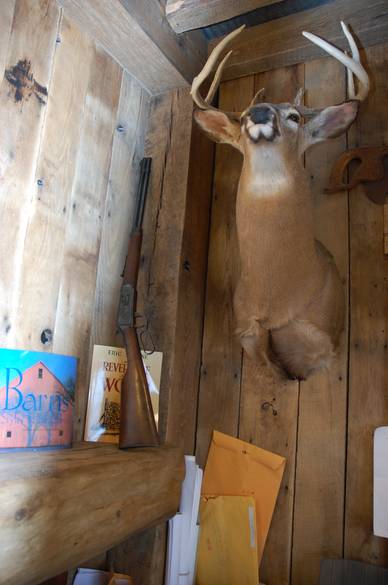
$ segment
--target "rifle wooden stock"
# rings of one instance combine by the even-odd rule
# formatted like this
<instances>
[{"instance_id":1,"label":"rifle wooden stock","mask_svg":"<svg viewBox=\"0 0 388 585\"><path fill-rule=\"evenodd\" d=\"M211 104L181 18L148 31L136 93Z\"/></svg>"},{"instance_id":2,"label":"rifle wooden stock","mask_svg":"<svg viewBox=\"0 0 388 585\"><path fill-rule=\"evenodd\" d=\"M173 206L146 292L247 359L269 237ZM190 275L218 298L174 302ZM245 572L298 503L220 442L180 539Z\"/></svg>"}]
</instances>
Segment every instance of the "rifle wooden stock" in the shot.
<instances>
[{"instance_id":1,"label":"rifle wooden stock","mask_svg":"<svg viewBox=\"0 0 388 585\"><path fill-rule=\"evenodd\" d=\"M121 387L120 427L119 448L154 446L160 445L155 422L151 400L137 335L135 327L136 287L140 258L142 239L142 229L138 226L132 233L130 238L126 263L124 271L121 299L121 312L126 323L118 326L122 334L127 357L127 369Z\"/></svg>"},{"instance_id":2,"label":"rifle wooden stock","mask_svg":"<svg viewBox=\"0 0 388 585\"><path fill-rule=\"evenodd\" d=\"M136 290L142 240L142 230L141 226L150 171L151 161L150 157L141 160L140 177L135 215L134 226L130 237L126 262L124 270L119 309L118 325L122 334L127 357L127 371L122 381L121 392L120 425L119 448L155 446L160 445L154 417L148 385L141 354L135 326Z\"/></svg>"},{"instance_id":3,"label":"rifle wooden stock","mask_svg":"<svg viewBox=\"0 0 388 585\"><path fill-rule=\"evenodd\" d=\"M128 367L124 378L122 381L121 393L120 428L119 447L123 448L143 446L155 446L159 445L159 440L153 413L150 395L137 336L136 331L133 327L121 329L127 354Z\"/></svg>"}]
</instances>

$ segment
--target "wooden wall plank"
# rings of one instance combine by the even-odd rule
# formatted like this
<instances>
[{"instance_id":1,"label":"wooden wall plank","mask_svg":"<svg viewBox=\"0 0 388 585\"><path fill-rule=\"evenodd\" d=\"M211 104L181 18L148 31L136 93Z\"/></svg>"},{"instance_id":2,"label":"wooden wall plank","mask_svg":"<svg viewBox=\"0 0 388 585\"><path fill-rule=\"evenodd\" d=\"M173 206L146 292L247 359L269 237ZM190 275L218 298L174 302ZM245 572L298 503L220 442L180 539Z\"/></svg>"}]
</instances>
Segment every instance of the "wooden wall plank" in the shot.
<instances>
[{"instance_id":1,"label":"wooden wall plank","mask_svg":"<svg viewBox=\"0 0 388 585\"><path fill-rule=\"evenodd\" d=\"M340 19L348 23L356 33L360 46L368 46L388 41L388 14L385 0L371 0L368 4L363 0L337 0L329 4L277 19L275 23L270 21L255 27L248 28L239 35L231 46L235 49L224 71L223 80L232 79L250 74L295 64L325 56L324 52L302 36L301 31L305 30L324 37L329 41L342 48L347 49L347 44L340 26ZM213 47L215 43L211 43L209 49Z\"/></svg>"},{"instance_id":2,"label":"wooden wall plank","mask_svg":"<svg viewBox=\"0 0 388 585\"><path fill-rule=\"evenodd\" d=\"M3 144L0 170L2 195L0 203L1 216L7 228L3 233L0 244L0 251L2 258L0 273L1 292L0 309L1 321L0 338L2 347L14 347L17 336L16 315L27 308L18 306L18 297L16 293L20 288L22 275L21 266L31 198L34 188L35 171L41 136L47 107L33 95L25 95L20 101L16 100L15 89L4 76L0 90L0 143ZM20 61L27 59L31 61L31 73L40 85L47 88L50 80L56 43L57 29L60 15L57 7L49 0L37 3L32 1L16 2L5 65L7 69L14 67Z\"/></svg>"},{"instance_id":3,"label":"wooden wall plank","mask_svg":"<svg viewBox=\"0 0 388 585\"><path fill-rule=\"evenodd\" d=\"M148 94L124 71L114 137L107 195L106 200L98 264L89 358L89 370L94 344L122 346L122 339L116 330L117 315L121 277L126 257L129 234L131 230L139 171L139 163L144 154L144 143L150 104ZM154 541L153 536L163 532L164 524L131 537L108 552L107 566L113 570L130 574L141 582L151 583L151 576L158 573L158 568L144 561L146 554L159 558L163 556L163 548L158 540ZM147 546L150 552L145 552L143 541Z\"/></svg>"},{"instance_id":4,"label":"wooden wall plank","mask_svg":"<svg viewBox=\"0 0 388 585\"><path fill-rule=\"evenodd\" d=\"M351 309L350 334L350 390L349 401L345 533L345 556L380 565L388 565L388 540L373 536L373 432L377 426L386 425L388 420L387 379L388 314L387 309L388 287L388 265L383 249L383 207L374 205L363 193L364 188L360 187L350 192L350 236L351 248L350 305ZM386 106L388 98L387 45L381 45L367 50L365 55L372 78L372 91L362 108L355 130L351 137L350 147L388 144L388 122L386 114Z\"/></svg>"},{"instance_id":5,"label":"wooden wall plank","mask_svg":"<svg viewBox=\"0 0 388 585\"><path fill-rule=\"evenodd\" d=\"M0 3L0 75L1 75L0 79L1 83L3 81L6 64L7 55L8 51L9 39L11 32L16 0L7 0Z\"/></svg>"},{"instance_id":6,"label":"wooden wall plank","mask_svg":"<svg viewBox=\"0 0 388 585\"><path fill-rule=\"evenodd\" d=\"M274 377L267 368L257 365L244 354L239 434L242 439L286 457L286 467L260 569L260 581L267 583L285 584L289 582L291 566L291 555L296 449L299 387L298 382L284 382ZM262 87L266 88L266 101L277 103L293 100L299 88L304 86L304 66L300 65L257 75L255 79L255 92Z\"/></svg>"},{"instance_id":7,"label":"wooden wall plank","mask_svg":"<svg viewBox=\"0 0 388 585\"><path fill-rule=\"evenodd\" d=\"M318 582L321 557L342 557L346 444L347 374L348 350L348 333L345 325L338 356L328 369L313 376L307 382L301 382L299 413L297 464L295 495L295 516L292 561L292 582L299 585L305 585ZM315 212L316 236L333 255L344 283L344 294L348 299L348 201L346 192L329 195L324 194L332 164L346 148L346 135L314 147L306 153L306 171L310 174L312 190L315 201ZM332 59L326 59L305 63L305 84L307 104L313 107L324 107L346 100L345 73L343 66Z\"/></svg>"},{"instance_id":8,"label":"wooden wall plank","mask_svg":"<svg viewBox=\"0 0 388 585\"><path fill-rule=\"evenodd\" d=\"M141 269L139 279L139 303L142 307L141 312L148 316L151 334L158 350L163 351L164 357L160 397L160 427L162 437L171 444L179 444L187 454L194 451L197 398L200 368L209 216L213 163L213 145L194 126L190 143L192 100L185 90L153 100L149 131L147 135L147 154L153 158L150 189L145 214ZM167 526L161 524L130 539L109 553L109 563L116 571L129 571L138 582L163 585Z\"/></svg>"},{"instance_id":9,"label":"wooden wall plank","mask_svg":"<svg viewBox=\"0 0 388 585\"><path fill-rule=\"evenodd\" d=\"M89 71L93 54L93 45L67 20L63 19L59 33L62 42L58 45L47 107L46 120L32 190L32 199L21 264L21 288L14 293L18 295L18 306L27 308L15 316L15 333L13 338L17 346L29 349L53 350L50 340L43 345L41 337L43 331L54 331L65 243L65 235L67 223L70 216L70 202L73 182L76 171L76 162L84 112L84 105L89 79ZM37 185L38 180L42 182L41 186ZM43 339L48 339L47 334Z\"/></svg>"},{"instance_id":10,"label":"wooden wall plank","mask_svg":"<svg viewBox=\"0 0 388 585\"><path fill-rule=\"evenodd\" d=\"M110 551L108 555L108 568L113 571L129 575L132 577L135 584L159 585L163 585L164 581L165 560L167 533L165 522L134 535Z\"/></svg>"},{"instance_id":11,"label":"wooden wall plank","mask_svg":"<svg viewBox=\"0 0 388 585\"><path fill-rule=\"evenodd\" d=\"M149 109L149 97L128 73L124 72L112 149L112 157L109 174L108 190L106 198L100 249L99 254L90 350L92 351L94 344L111 345L122 345L122 339L116 330L119 296L129 237L131 230L139 175L140 161L144 154L144 145Z\"/></svg>"},{"instance_id":12,"label":"wooden wall plank","mask_svg":"<svg viewBox=\"0 0 388 585\"><path fill-rule=\"evenodd\" d=\"M167 0L166 5L166 13L167 19L172 28L178 33L211 25L223 21L227 20L278 1L279 0L238 0L209 0L205 3L200 0Z\"/></svg>"},{"instance_id":13,"label":"wooden wall plank","mask_svg":"<svg viewBox=\"0 0 388 585\"><path fill-rule=\"evenodd\" d=\"M188 85L203 65L205 50L205 41L197 34L194 39L186 35L179 39L168 25L163 8L156 0L149 0L145 3L140 0L110 0L56 0L64 9L66 15L73 19L96 41L153 96L178 87Z\"/></svg>"},{"instance_id":14,"label":"wooden wall plank","mask_svg":"<svg viewBox=\"0 0 388 585\"><path fill-rule=\"evenodd\" d=\"M151 177L144 218L144 235L138 285L138 297L139 311L148 320L150 334L157 350L163 352L163 363L160 393L159 427L162 440L181 445L187 454L193 448L195 420L188 420L196 403L197 384L201 338L200 324L195 320L201 311L204 283L200 274L206 261L206 242L196 239L197 235L206 230L206 192L199 193L194 184L187 190L189 174L190 137L192 125L192 100L187 90L178 90L152 99L145 151L152 159ZM128 571L136 577L139 583L162 585L164 578L166 535L166 524L160 524L130 539L109 553L109 565L119 571ZM188 257L190 264L190 277L197 288L190 289L183 259L186 253L185 248L190 241L194 244ZM199 185L204 188L207 172L205 163ZM187 327L195 321L190 339L186 339ZM205 223L198 226L196 216L201 216ZM180 361L181 351L186 356L187 362ZM181 415L188 426L183 429ZM197 170L202 157L197 155ZM179 383L183 378L186 384L183 388ZM150 350L153 343L148 341Z\"/></svg>"},{"instance_id":15,"label":"wooden wall plank","mask_svg":"<svg viewBox=\"0 0 388 585\"><path fill-rule=\"evenodd\" d=\"M192 101L187 89L180 89L152 100L145 153L153 159L149 194L145 211L144 224L144 232L148 236L143 240L142 259L139 273L138 294L140 313L145 315L149 323L149 329L156 349L163 352L163 364L161 381L159 426L162 438L165 439L167 431L168 402L174 362L173 358L178 297L182 242L186 204L186 193L190 147L190 137L192 121Z\"/></svg>"},{"instance_id":16,"label":"wooden wall plank","mask_svg":"<svg viewBox=\"0 0 388 585\"><path fill-rule=\"evenodd\" d=\"M234 336L235 325L232 302L238 265L238 252L235 219L235 200L242 161L241 154L229 146L217 145L216 151L208 266L201 376L198 409L196 454L200 467L205 464L209 445L213 429L237 436L240 396L242 350ZM221 108L230 111L244 110L254 94L254 77L248 77L236 82L230 82L221 85L219 103Z\"/></svg>"},{"instance_id":17,"label":"wooden wall plank","mask_svg":"<svg viewBox=\"0 0 388 585\"><path fill-rule=\"evenodd\" d=\"M116 123L116 115L121 85L122 71L116 63L104 53L95 49L92 61L76 165L70 203L70 212L66 228L64 255L54 332L53 351L60 353L70 353L79 357L78 381L76 396L76 418L74 430L75 438L80 439L82 435L88 390L88 361L97 267L111 156L112 141Z\"/></svg>"},{"instance_id":18,"label":"wooden wall plank","mask_svg":"<svg viewBox=\"0 0 388 585\"><path fill-rule=\"evenodd\" d=\"M203 326L210 214L210 209L212 194L214 145L193 123L190 152L190 160L186 198L185 221L182 237L182 246L179 273L177 315L174 335L173 366L169 389L166 440L171 443L183 445L185 454L193 454L195 449L197 406L201 361Z\"/></svg>"}]
</instances>

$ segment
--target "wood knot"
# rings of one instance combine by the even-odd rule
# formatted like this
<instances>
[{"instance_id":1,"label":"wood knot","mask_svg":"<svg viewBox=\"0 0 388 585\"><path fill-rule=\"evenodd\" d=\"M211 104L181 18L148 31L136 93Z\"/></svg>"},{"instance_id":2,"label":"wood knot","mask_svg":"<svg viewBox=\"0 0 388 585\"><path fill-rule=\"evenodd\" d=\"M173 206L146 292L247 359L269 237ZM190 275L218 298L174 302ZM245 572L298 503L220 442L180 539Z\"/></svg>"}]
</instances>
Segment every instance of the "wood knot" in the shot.
<instances>
[{"instance_id":1,"label":"wood knot","mask_svg":"<svg viewBox=\"0 0 388 585\"><path fill-rule=\"evenodd\" d=\"M47 88L38 83L34 78L33 74L31 71L31 61L25 59L23 60L19 60L17 64L9 68L5 72L5 77L9 83L15 90L15 102L19 102L23 100L27 100L31 95L35 95L40 104L45 105L46 103L42 96L48 96Z\"/></svg>"}]
</instances>

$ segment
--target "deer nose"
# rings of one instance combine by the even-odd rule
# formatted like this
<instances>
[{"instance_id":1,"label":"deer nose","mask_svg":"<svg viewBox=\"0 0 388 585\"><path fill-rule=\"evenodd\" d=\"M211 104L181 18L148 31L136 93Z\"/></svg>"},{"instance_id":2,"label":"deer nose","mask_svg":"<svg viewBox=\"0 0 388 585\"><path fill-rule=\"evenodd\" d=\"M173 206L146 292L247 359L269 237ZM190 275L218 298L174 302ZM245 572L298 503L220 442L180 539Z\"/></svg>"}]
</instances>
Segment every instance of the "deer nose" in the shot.
<instances>
[{"instance_id":1,"label":"deer nose","mask_svg":"<svg viewBox=\"0 0 388 585\"><path fill-rule=\"evenodd\" d=\"M271 109L267 106L260 106L253 109L250 113L250 118L253 123L258 124L265 124L272 120L274 116L274 115Z\"/></svg>"}]
</instances>

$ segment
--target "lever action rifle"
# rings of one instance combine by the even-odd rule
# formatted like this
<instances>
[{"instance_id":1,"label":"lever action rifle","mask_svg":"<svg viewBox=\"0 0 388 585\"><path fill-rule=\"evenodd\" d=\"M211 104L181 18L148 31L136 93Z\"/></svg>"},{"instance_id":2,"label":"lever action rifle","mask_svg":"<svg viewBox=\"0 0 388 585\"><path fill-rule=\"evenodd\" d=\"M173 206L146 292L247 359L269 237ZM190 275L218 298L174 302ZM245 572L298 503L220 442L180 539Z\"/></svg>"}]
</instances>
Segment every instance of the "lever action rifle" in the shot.
<instances>
[{"instance_id":1,"label":"lever action rifle","mask_svg":"<svg viewBox=\"0 0 388 585\"><path fill-rule=\"evenodd\" d=\"M134 223L130 238L124 272L120 298L118 321L118 327L122 334L127 357L127 369L122 383L121 392L120 424L119 447L123 449L131 447L148 446L158 446L159 442L148 385L137 336L135 320L136 298L136 289L142 240L142 223L151 165L151 158L143 158L141 162Z\"/></svg>"}]
</instances>

